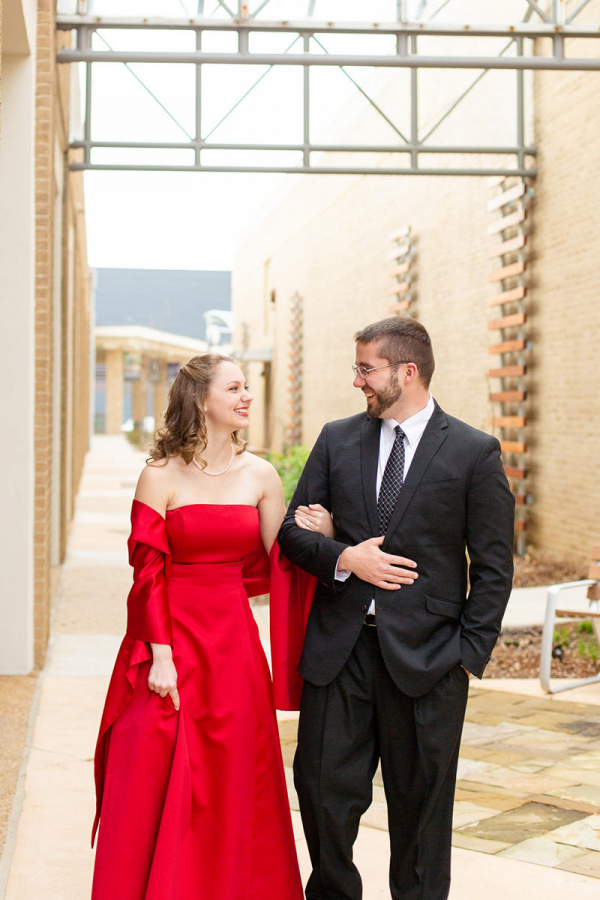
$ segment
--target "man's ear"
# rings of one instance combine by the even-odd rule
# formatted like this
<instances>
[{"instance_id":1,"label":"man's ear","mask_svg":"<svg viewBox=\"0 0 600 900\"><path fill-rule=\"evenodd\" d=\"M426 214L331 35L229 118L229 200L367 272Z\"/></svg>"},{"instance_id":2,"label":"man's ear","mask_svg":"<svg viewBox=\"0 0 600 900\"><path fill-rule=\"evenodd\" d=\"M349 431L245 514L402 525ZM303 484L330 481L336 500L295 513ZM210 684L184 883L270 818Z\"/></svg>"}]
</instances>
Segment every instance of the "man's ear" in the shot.
<instances>
[{"instance_id":1,"label":"man's ear","mask_svg":"<svg viewBox=\"0 0 600 900\"><path fill-rule=\"evenodd\" d=\"M404 382L408 384L412 382L419 377L419 373L418 368L413 362L406 364Z\"/></svg>"}]
</instances>

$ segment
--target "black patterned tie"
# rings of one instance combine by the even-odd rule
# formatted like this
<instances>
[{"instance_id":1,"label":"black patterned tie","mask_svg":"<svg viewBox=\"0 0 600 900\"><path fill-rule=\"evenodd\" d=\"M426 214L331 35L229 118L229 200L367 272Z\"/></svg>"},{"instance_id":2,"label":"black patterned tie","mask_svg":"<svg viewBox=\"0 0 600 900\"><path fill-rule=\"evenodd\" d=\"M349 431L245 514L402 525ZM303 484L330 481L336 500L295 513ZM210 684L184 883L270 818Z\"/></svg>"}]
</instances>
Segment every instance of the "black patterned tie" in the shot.
<instances>
[{"instance_id":1,"label":"black patterned tie","mask_svg":"<svg viewBox=\"0 0 600 900\"><path fill-rule=\"evenodd\" d=\"M394 429L396 433L394 442L384 472L380 488L377 507L378 513L380 534L385 535L395 505L400 494L403 484L405 456L404 438L405 434L398 424Z\"/></svg>"}]
</instances>

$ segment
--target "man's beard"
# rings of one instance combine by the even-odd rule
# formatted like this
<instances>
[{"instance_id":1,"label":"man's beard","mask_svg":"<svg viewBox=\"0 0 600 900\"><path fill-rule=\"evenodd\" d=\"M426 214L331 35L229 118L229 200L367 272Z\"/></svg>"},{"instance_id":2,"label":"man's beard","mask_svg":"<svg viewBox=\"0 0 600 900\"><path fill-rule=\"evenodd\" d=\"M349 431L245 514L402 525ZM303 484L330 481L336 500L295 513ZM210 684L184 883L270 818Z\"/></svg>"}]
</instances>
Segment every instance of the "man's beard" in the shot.
<instances>
[{"instance_id":1,"label":"man's beard","mask_svg":"<svg viewBox=\"0 0 600 900\"><path fill-rule=\"evenodd\" d=\"M403 391L402 386L396 381L391 378L387 385L379 391L374 391L375 399L375 404L370 404L367 408L368 415L372 418L378 418L401 398Z\"/></svg>"}]
</instances>

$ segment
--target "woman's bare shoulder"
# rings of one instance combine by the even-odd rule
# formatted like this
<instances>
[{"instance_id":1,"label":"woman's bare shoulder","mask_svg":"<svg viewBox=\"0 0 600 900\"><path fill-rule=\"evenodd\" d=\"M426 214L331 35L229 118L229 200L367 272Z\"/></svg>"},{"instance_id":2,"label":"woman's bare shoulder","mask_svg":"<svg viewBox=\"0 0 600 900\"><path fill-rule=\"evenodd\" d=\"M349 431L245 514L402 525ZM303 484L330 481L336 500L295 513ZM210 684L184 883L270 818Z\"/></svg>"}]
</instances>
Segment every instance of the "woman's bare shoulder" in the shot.
<instances>
[{"instance_id":1,"label":"woman's bare shoulder","mask_svg":"<svg viewBox=\"0 0 600 900\"><path fill-rule=\"evenodd\" d=\"M167 506L173 490L177 467L175 457L158 460L149 460L139 476L135 494L135 499L146 504L164 515Z\"/></svg>"},{"instance_id":2,"label":"woman's bare shoulder","mask_svg":"<svg viewBox=\"0 0 600 900\"><path fill-rule=\"evenodd\" d=\"M272 463L263 457L256 455L249 451L245 451L243 458L250 471L260 476L267 478L279 477L275 468Z\"/></svg>"}]
</instances>

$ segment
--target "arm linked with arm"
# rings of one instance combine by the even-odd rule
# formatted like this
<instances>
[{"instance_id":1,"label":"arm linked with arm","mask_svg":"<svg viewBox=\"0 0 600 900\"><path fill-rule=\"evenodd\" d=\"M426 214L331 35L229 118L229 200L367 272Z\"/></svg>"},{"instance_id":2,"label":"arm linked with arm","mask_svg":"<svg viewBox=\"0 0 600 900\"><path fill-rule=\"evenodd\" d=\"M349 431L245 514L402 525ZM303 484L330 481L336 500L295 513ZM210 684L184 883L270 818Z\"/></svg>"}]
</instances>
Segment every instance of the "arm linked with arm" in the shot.
<instances>
[{"instance_id":1,"label":"arm linked with arm","mask_svg":"<svg viewBox=\"0 0 600 900\"><path fill-rule=\"evenodd\" d=\"M513 571L514 511L515 502L502 467L499 442L491 437L481 451L473 472L467 495L466 540L470 561L470 588L461 621L461 663L472 673L481 678L499 634L502 620L511 591Z\"/></svg>"},{"instance_id":2,"label":"arm linked with arm","mask_svg":"<svg viewBox=\"0 0 600 900\"><path fill-rule=\"evenodd\" d=\"M306 506L319 503L328 510L332 509L329 480L329 456L326 425L321 432L308 459L279 531L278 542L283 553L293 562L306 571L314 575L333 589L337 561L342 552L348 545L326 537L316 532L305 530L296 525L294 516L298 506ZM343 586L342 582L338 582L339 587Z\"/></svg>"}]
</instances>

